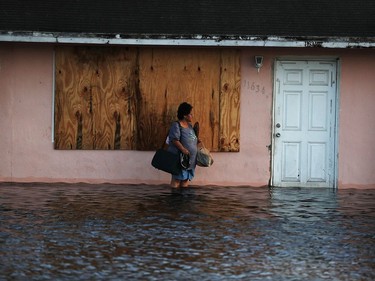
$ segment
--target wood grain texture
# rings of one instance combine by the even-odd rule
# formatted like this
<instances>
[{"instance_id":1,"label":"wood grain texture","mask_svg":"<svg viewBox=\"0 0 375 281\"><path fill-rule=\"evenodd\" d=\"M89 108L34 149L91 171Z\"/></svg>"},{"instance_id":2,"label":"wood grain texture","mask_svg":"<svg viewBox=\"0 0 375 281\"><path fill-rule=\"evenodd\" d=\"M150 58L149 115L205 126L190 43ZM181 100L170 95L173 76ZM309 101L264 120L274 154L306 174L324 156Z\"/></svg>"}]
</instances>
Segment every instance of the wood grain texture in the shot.
<instances>
[{"instance_id":1,"label":"wood grain texture","mask_svg":"<svg viewBox=\"0 0 375 281\"><path fill-rule=\"evenodd\" d=\"M240 60L239 51L233 50L222 50L222 57L221 80L220 105L220 151L226 151L237 152L240 148Z\"/></svg>"},{"instance_id":2,"label":"wood grain texture","mask_svg":"<svg viewBox=\"0 0 375 281\"><path fill-rule=\"evenodd\" d=\"M89 61L82 63L81 67L77 68L74 60L75 54L73 48L65 52L56 52L55 62L56 60L55 99L55 147L61 149L82 149L91 141L86 138L83 139L83 135L86 135L86 131L92 129L90 114L87 109L86 100L91 90L89 77L92 66ZM78 125L81 121L82 127L79 133Z\"/></svg>"},{"instance_id":3,"label":"wood grain texture","mask_svg":"<svg viewBox=\"0 0 375 281\"><path fill-rule=\"evenodd\" d=\"M136 129L136 112L135 108L136 98L134 70L136 66L137 53L135 49L94 47L59 47L56 51L56 65L55 116L55 149L134 149L136 145L135 133Z\"/></svg>"},{"instance_id":4,"label":"wood grain texture","mask_svg":"<svg viewBox=\"0 0 375 281\"><path fill-rule=\"evenodd\" d=\"M239 92L240 78L239 53L233 50L225 49L202 48L106 47L83 47L59 46L56 51L55 118L55 149L121 149L154 150L160 147L164 140L171 123L177 119L177 108L180 103L186 101L193 105L194 121L200 122L200 136L206 147L212 151L239 151Z\"/></svg>"},{"instance_id":5,"label":"wood grain texture","mask_svg":"<svg viewBox=\"0 0 375 281\"><path fill-rule=\"evenodd\" d=\"M138 109L139 111L138 137L141 150L147 149L156 149L163 141L171 123L177 119L177 111L179 104L185 101L193 105L194 121L200 122L201 132L201 136L207 147L214 150L218 149L219 142L217 137L219 130L219 101L220 53L211 49L174 49L150 48L148 49L142 49L140 53L140 84L141 102ZM150 142L154 144L151 148L149 145Z\"/></svg>"}]
</instances>

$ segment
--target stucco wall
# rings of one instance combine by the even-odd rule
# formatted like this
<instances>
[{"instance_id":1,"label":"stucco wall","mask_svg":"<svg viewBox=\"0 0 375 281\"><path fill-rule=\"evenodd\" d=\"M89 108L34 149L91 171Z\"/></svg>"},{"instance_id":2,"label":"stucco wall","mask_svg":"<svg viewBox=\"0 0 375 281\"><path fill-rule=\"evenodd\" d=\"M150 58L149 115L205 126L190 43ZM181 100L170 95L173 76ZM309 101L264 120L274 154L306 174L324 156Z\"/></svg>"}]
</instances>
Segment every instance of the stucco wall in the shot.
<instances>
[{"instance_id":1,"label":"stucco wall","mask_svg":"<svg viewBox=\"0 0 375 281\"><path fill-rule=\"evenodd\" d=\"M367 52L361 52L353 50L342 58L341 85L341 95L339 129L339 185L346 186L370 186L375 187L375 50L367 50Z\"/></svg>"},{"instance_id":2,"label":"stucco wall","mask_svg":"<svg viewBox=\"0 0 375 281\"><path fill-rule=\"evenodd\" d=\"M339 100L339 152L338 175L339 187L375 187L375 150L373 145L375 136L375 116L373 107L375 103L375 51L371 50L312 49L262 48L242 49L241 64L241 151L237 153L214 153L215 164L210 168L197 168L194 185L237 185L264 186L268 184L270 177L270 155L272 111L273 73L273 62L276 57L290 56L319 57L336 57L340 59L339 71L341 78ZM125 151L68 151L54 150L52 141L53 57L53 45L0 44L0 154L3 158L0 162L0 181L31 182L35 181L50 182L89 182L138 183L156 184L169 182L169 175L154 169L150 164L153 152ZM264 65L258 74L253 65L253 55L264 55Z\"/></svg>"}]
</instances>

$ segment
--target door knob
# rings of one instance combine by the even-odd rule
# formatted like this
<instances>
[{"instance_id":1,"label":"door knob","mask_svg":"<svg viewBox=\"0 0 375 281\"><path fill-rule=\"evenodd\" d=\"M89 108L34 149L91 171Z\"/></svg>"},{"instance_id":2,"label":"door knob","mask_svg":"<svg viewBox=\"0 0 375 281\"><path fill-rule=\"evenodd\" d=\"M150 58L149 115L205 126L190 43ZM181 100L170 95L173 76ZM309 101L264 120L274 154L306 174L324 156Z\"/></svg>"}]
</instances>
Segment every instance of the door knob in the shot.
<instances>
[{"instance_id":1,"label":"door knob","mask_svg":"<svg viewBox=\"0 0 375 281\"><path fill-rule=\"evenodd\" d=\"M277 134L274 136L279 137L282 135L280 133L275 133Z\"/></svg>"},{"instance_id":2,"label":"door knob","mask_svg":"<svg viewBox=\"0 0 375 281\"><path fill-rule=\"evenodd\" d=\"M281 126L280 123L277 123L276 126L278 128L282 127Z\"/></svg>"}]
</instances>

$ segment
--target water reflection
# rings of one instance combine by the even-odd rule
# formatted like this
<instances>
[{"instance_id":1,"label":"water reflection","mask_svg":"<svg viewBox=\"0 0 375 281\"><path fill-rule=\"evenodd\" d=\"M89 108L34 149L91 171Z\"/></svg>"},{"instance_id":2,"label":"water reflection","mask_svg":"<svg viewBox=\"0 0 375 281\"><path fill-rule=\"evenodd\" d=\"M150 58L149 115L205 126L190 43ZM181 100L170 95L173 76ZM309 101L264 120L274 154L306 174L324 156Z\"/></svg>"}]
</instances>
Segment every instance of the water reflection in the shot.
<instances>
[{"instance_id":1,"label":"water reflection","mask_svg":"<svg viewBox=\"0 0 375 281\"><path fill-rule=\"evenodd\" d=\"M340 258L340 242L343 229L340 223L338 208L337 193L334 191L323 189L308 190L304 189L273 189L271 193L271 211L278 219L274 228L278 231L273 237L278 244L274 248L273 263L284 263L285 271L295 275L299 275L304 279L312 278L319 279L329 279L339 273L340 279L344 277L350 279L349 273L343 271L347 269L335 265ZM284 259L287 258L290 262L285 265Z\"/></svg>"},{"instance_id":2,"label":"water reflection","mask_svg":"<svg viewBox=\"0 0 375 281\"><path fill-rule=\"evenodd\" d=\"M116 279L137 280L302 280L372 280L375 276L373 271L375 260L374 246L375 190L346 190L334 192L322 189L284 189L221 187L190 188L179 192L172 191L166 186L73 185L35 186L12 186L0 185L0 280L22 280L26 279L49 280L112 280Z\"/></svg>"}]
</instances>

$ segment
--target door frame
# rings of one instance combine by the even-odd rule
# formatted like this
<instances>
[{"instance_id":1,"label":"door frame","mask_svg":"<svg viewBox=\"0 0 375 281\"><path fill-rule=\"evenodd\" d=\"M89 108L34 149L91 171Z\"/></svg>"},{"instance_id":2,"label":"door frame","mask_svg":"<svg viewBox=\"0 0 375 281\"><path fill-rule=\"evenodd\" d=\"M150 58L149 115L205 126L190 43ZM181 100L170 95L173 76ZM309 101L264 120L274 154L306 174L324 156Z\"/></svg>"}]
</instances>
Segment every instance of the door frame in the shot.
<instances>
[{"instance_id":1,"label":"door frame","mask_svg":"<svg viewBox=\"0 0 375 281\"><path fill-rule=\"evenodd\" d=\"M340 93L341 69L341 62L339 57L325 56L313 57L315 56L283 56L281 57L275 57L273 64L273 87L272 110L271 135L271 155L270 168L270 186L273 186L274 172L273 174L274 166L275 128L276 128L275 124L276 100L277 83L276 79L276 75L277 67L276 69L277 62L282 61L323 61L332 62L336 64L336 86L335 93L336 97L334 107L335 105L335 112L334 121L335 119L334 133L333 156L334 154L333 173L334 178L333 182L333 186L328 188L338 189L338 159L339 155L338 151L339 137L339 115Z\"/></svg>"}]
</instances>

